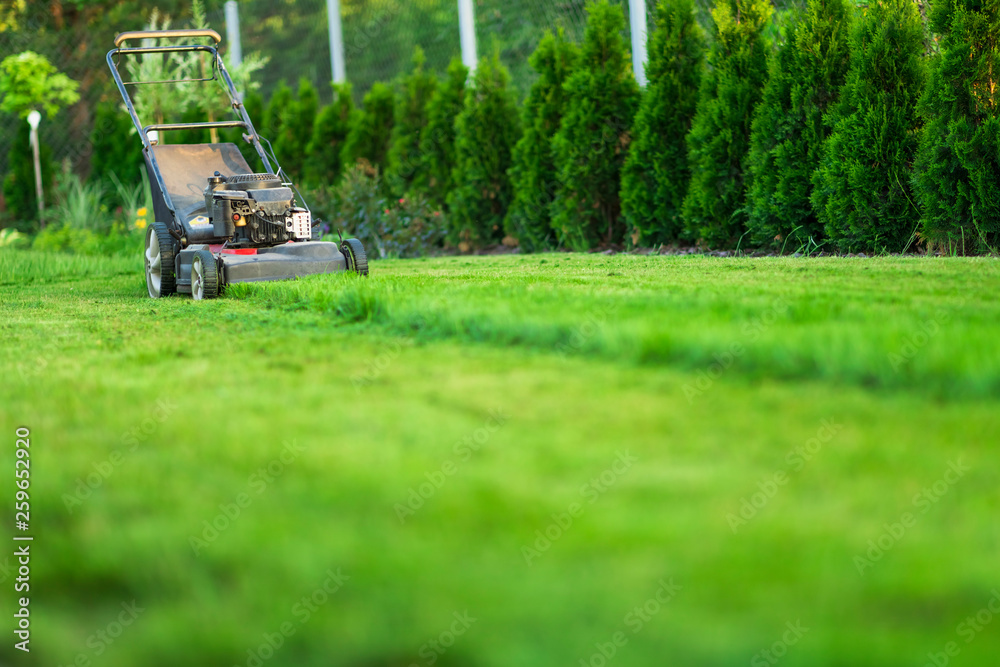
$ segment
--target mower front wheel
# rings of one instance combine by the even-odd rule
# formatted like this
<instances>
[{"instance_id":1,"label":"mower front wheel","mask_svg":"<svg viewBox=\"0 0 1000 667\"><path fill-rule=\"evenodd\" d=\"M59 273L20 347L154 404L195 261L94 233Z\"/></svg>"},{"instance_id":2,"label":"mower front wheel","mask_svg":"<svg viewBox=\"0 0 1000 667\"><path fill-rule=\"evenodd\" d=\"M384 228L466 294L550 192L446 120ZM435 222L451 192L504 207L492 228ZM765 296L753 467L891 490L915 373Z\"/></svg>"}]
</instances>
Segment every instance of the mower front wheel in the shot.
<instances>
[{"instance_id":1,"label":"mower front wheel","mask_svg":"<svg viewBox=\"0 0 1000 667\"><path fill-rule=\"evenodd\" d=\"M175 293L176 289L175 270L174 262L177 249L177 243L163 222L155 222L147 228L145 247L145 270L148 294L152 298L160 298Z\"/></svg>"},{"instance_id":2,"label":"mower front wheel","mask_svg":"<svg viewBox=\"0 0 1000 667\"><path fill-rule=\"evenodd\" d=\"M363 245L358 239L351 238L344 241L341 245L341 250L347 261L347 270L355 272L360 275L367 276L369 272L367 258Z\"/></svg>"},{"instance_id":3,"label":"mower front wheel","mask_svg":"<svg viewBox=\"0 0 1000 667\"><path fill-rule=\"evenodd\" d=\"M214 256L209 250L198 250L192 262L191 275L191 283L192 295L195 300L199 300L216 298L219 294L219 276L218 265Z\"/></svg>"}]
</instances>

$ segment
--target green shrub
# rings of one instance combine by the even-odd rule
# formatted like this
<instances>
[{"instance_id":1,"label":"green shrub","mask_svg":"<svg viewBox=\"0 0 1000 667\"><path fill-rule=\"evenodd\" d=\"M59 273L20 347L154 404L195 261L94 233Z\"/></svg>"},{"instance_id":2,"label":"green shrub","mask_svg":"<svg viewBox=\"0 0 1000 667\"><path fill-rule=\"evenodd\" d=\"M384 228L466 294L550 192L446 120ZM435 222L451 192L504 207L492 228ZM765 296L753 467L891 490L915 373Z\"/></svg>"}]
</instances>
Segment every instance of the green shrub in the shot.
<instances>
[{"instance_id":1,"label":"green shrub","mask_svg":"<svg viewBox=\"0 0 1000 667\"><path fill-rule=\"evenodd\" d=\"M0 248L17 249L25 249L31 246L31 239L26 235L14 228L5 228L0 230Z\"/></svg>"},{"instance_id":2,"label":"green shrub","mask_svg":"<svg viewBox=\"0 0 1000 667\"><path fill-rule=\"evenodd\" d=\"M95 256L127 256L140 257L143 251L145 230L137 229L128 229L117 223L107 233L98 233L90 229L82 229L65 224L57 223L48 226L36 235L31 245L33 250Z\"/></svg>"},{"instance_id":3,"label":"green shrub","mask_svg":"<svg viewBox=\"0 0 1000 667\"><path fill-rule=\"evenodd\" d=\"M395 96L393 90L389 85L378 82L364 95L361 112L354 117L344 146L341 159L345 168L353 166L362 158L372 165L384 169L386 165L394 123Z\"/></svg>"},{"instance_id":4,"label":"green shrub","mask_svg":"<svg viewBox=\"0 0 1000 667\"><path fill-rule=\"evenodd\" d=\"M113 218L105 199L106 191L103 180L84 182L68 169L64 169L57 182L56 197L49 216L54 224L62 224L75 229L85 229L99 234L106 233L112 228Z\"/></svg>"},{"instance_id":5,"label":"green shrub","mask_svg":"<svg viewBox=\"0 0 1000 667\"><path fill-rule=\"evenodd\" d=\"M420 136L420 150L423 167L417 173L413 184L416 189L427 192L428 198L435 207L443 208L453 185L452 174L456 162L455 139L455 122L463 107L468 69L458 57L449 64L444 81L438 86L427 105L427 123Z\"/></svg>"},{"instance_id":6,"label":"green shrub","mask_svg":"<svg viewBox=\"0 0 1000 667\"><path fill-rule=\"evenodd\" d=\"M822 143L829 134L829 127L823 124L823 116L837 101L849 67L848 43L850 10L845 0L810 0L805 12L796 14L788 41L772 55L762 101L758 107L753 121L748 176L748 226L753 245L783 247L791 237L794 248L811 238L816 243L825 237L825 232L810 203L812 172L818 167Z\"/></svg>"},{"instance_id":7,"label":"green shrub","mask_svg":"<svg viewBox=\"0 0 1000 667\"><path fill-rule=\"evenodd\" d=\"M940 55L932 64L929 78L918 108L926 122L916 158L914 185L923 210L921 222L922 235L931 245L964 252L975 247L985 250L1000 243L1000 159L997 148L997 138L1000 134L1000 111L997 107L996 72L1000 69L995 42L1000 26L1000 8L994 3L971 2L967 0L942 0L932 5L930 17L931 30L941 36Z\"/></svg>"},{"instance_id":8,"label":"green shrub","mask_svg":"<svg viewBox=\"0 0 1000 667\"><path fill-rule=\"evenodd\" d=\"M712 11L714 37L708 56L708 66L700 87L697 111L687 140L689 163L693 175L682 207L687 235L711 246L735 246L744 231L745 175L753 112L761 97L767 73L766 43L764 32L770 23L773 8L768 0L720 0Z\"/></svg>"},{"instance_id":9,"label":"green shrub","mask_svg":"<svg viewBox=\"0 0 1000 667\"><path fill-rule=\"evenodd\" d=\"M28 221L37 221L37 200L33 154L30 144L30 128L26 120L16 119L16 136L8 154L8 172L3 181L3 191L8 213L22 231L27 231L31 226ZM51 208L53 200L53 171L52 150L45 144L40 142L40 161L43 189L43 202Z\"/></svg>"},{"instance_id":10,"label":"green shrub","mask_svg":"<svg viewBox=\"0 0 1000 667\"><path fill-rule=\"evenodd\" d=\"M813 205L831 240L843 251L899 251L908 245L919 219L910 182L918 138L917 100L924 78L921 56L924 48L922 23L914 0L881 0L869 6L852 31L850 68L840 104L831 116L833 131L825 143L820 166L814 174Z\"/></svg>"},{"instance_id":11,"label":"green shrub","mask_svg":"<svg viewBox=\"0 0 1000 667\"><path fill-rule=\"evenodd\" d=\"M358 113L353 104L351 83L333 84L333 101L319 112L314 125L312 136L307 149L306 180L313 185L332 185L338 182L344 170L341 155L352 122Z\"/></svg>"},{"instance_id":12,"label":"green shrub","mask_svg":"<svg viewBox=\"0 0 1000 667\"><path fill-rule=\"evenodd\" d=\"M566 109L565 83L576 67L579 57L579 47L566 39L563 29L559 28L557 32L546 31L530 59L530 64L539 77L532 86L525 102L522 117L524 133L514 148L510 176L514 191L514 199L505 221L505 231L519 240L521 247L529 251L542 249L551 246L554 240L551 226L550 209L557 185L552 143Z\"/></svg>"},{"instance_id":13,"label":"green shrub","mask_svg":"<svg viewBox=\"0 0 1000 667\"><path fill-rule=\"evenodd\" d=\"M340 185L332 191L334 216L331 220L333 227L343 229L345 236L353 236L362 241L369 258L414 257L426 255L438 249L445 234L445 226L442 212L432 207L422 195L397 199L388 199L383 196L378 171L358 164L347 170Z\"/></svg>"},{"instance_id":14,"label":"green shrub","mask_svg":"<svg viewBox=\"0 0 1000 667\"><path fill-rule=\"evenodd\" d=\"M58 178L53 205L48 216L50 224L35 237L31 247L39 250L65 252L88 255L113 255L142 252L144 232L150 217L143 215L149 195L147 182L126 185L112 174L109 179L113 187L109 190L101 180L85 182L66 168Z\"/></svg>"},{"instance_id":15,"label":"green shrub","mask_svg":"<svg viewBox=\"0 0 1000 667\"><path fill-rule=\"evenodd\" d=\"M633 141L623 170L622 185L622 211L633 242L642 246L676 241L683 228L681 209L690 178L685 140L694 117L705 49L705 35L696 20L694 0L660 0L656 7L655 29L651 36L647 69L648 87L644 94L633 128Z\"/></svg>"},{"instance_id":16,"label":"green shrub","mask_svg":"<svg viewBox=\"0 0 1000 667\"><path fill-rule=\"evenodd\" d=\"M424 71L425 57L423 50L419 46L415 48L412 60L413 70L402 78L400 94L396 101L393 130L385 177L390 191L400 195L410 192L416 176L420 172L422 160L420 149L421 136L428 123L428 104L436 89L437 80L433 73Z\"/></svg>"},{"instance_id":17,"label":"green shrub","mask_svg":"<svg viewBox=\"0 0 1000 667\"><path fill-rule=\"evenodd\" d=\"M559 180L556 197L552 204L552 225L561 244L579 250L586 250L602 243L618 243L624 240L624 226L621 220L620 186L621 172L630 142L630 127L640 101L639 89L632 73L629 51L624 39L625 19L621 7L602 0L587 6L588 18L581 53L580 65L565 83L567 110L553 142L554 158Z\"/></svg>"},{"instance_id":18,"label":"green shrub","mask_svg":"<svg viewBox=\"0 0 1000 667\"><path fill-rule=\"evenodd\" d=\"M499 53L495 51L492 57L480 59L470 88L466 92L463 109L456 120L456 165L453 171L454 188L447 200L450 212L450 238L464 249L486 245L501 240L503 236L503 221L513 195L508 173L511 163L511 153L520 135L519 118L508 71L500 62Z\"/></svg>"}]
</instances>

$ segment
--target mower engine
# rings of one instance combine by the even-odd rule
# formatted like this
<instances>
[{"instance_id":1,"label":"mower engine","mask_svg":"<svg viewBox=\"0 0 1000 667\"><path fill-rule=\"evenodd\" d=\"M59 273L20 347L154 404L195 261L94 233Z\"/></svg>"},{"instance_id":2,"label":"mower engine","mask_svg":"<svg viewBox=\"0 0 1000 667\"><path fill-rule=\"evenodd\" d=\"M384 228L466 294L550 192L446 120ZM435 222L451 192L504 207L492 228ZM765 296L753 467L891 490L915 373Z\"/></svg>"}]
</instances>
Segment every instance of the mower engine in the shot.
<instances>
[{"instance_id":1,"label":"mower engine","mask_svg":"<svg viewBox=\"0 0 1000 667\"><path fill-rule=\"evenodd\" d=\"M252 248L276 246L292 241L308 240L312 238L312 222L308 209L294 206L294 196L291 188L283 186L280 179L274 174L237 174L227 177L223 176L217 171L214 176L208 178L208 185L204 191L206 208L216 237L228 238L227 246L233 248Z\"/></svg>"}]
</instances>

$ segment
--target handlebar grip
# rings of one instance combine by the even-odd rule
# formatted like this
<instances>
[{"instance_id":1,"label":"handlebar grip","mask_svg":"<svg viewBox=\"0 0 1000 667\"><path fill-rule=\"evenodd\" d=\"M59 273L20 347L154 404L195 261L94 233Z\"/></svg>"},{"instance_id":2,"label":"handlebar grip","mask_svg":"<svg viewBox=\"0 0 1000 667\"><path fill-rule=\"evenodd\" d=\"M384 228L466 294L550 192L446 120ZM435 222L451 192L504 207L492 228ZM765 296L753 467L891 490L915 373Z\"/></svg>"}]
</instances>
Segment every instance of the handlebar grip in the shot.
<instances>
[{"instance_id":1,"label":"handlebar grip","mask_svg":"<svg viewBox=\"0 0 1000 667\"><path fill-rule=\"evenodd\" d=\"M178 29L176 30L163 30L153 31L149 30L139 31L130 31L119 33L116 37L114 43L116 48L121 46L125 41L129 40L151 38L157 39L190 38L207 37L213 39L216 45L221 42L221 37L217 31L210 29Z\"/></svg>"}]
</instances>

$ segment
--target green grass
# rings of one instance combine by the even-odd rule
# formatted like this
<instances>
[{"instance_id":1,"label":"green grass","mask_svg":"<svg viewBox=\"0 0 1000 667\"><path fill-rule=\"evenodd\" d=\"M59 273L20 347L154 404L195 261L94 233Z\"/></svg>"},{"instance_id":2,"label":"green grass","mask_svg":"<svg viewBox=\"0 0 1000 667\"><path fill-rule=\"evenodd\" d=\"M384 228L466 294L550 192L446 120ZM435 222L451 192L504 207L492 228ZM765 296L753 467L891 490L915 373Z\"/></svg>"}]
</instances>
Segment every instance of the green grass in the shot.
<instances>
[{"instance_id":1,"label":"green grass","mask_svg":"<svg viewBox=\"0 0 1000 667\"><path fill-rule=\"evenodd\" d=\"M30 253L0 252L0 425L11 443L17 425L32 427L33 651L25 657L4 642L0 663L68 666L80 654L100 666L246 665L266 634L294 630L265 666L387 666L431 665L431 645L463 611L477 619L434 664L472 666L581 664L621 630L627 640L609 665L748 665L797 621L810 630L781 659L782 665L921 665L952 641L962 651L952 665L992 665L1000 646L994 620L968 642L958 625L987 605L996 587L998 393L1000 389L1000 265L985 259L804 260L558 255L379 262L368 281L345 275L234 288L220 301L147 300L141 275L128 262L103 265ZM351 578L304 622L294 606L339 568ZM862 575L854 561L907 511L916 519ZM244 492L249 503L231 525L195 553L190 540ZM734 533L731 516L778 472L787 475L763 507ZM523 552L576 502L583 510L529 565ZM133 598L145 611L109 645L96 638ZM443 475L445 482L403 523L396 514L412 489ZM969 469L930 504L914 497L960 460ZM647 621L628 615L656 594L661 579L682 587ZM302 449L262 490L255 472L278 459L291 440ZM81 478L112 470L80 504L66 505ZM174 407L170 420L157 420L157 400ZM794 450L821 445L801 467ZM636 462L608 473L626 450ZM499 409L506 421L491 433L489 418ZM840 427L822 444L824 419ZM13 613L10 593L0 612ZM2 465L14 467L9 445Z\"/></svg>"}]
</instances>

